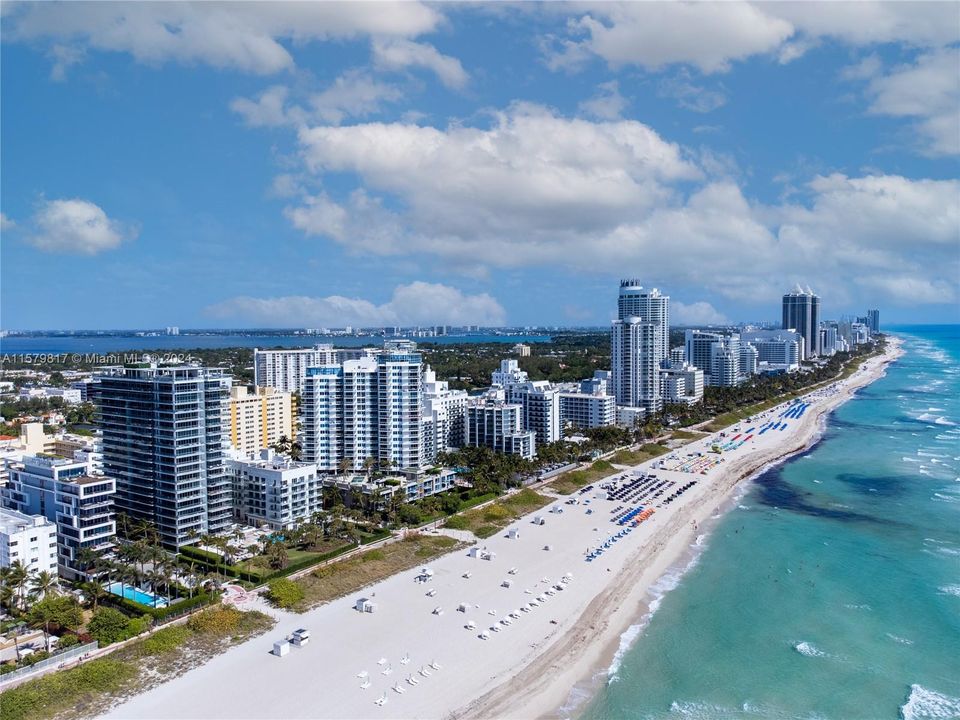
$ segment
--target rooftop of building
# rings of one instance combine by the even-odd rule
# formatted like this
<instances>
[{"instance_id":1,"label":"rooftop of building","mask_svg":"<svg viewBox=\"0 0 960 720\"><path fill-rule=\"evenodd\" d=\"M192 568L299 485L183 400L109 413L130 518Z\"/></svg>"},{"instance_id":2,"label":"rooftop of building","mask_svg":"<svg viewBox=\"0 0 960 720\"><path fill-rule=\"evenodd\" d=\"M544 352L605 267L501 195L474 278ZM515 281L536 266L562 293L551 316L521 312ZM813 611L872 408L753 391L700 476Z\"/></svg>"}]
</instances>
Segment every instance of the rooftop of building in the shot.
<instances>
[{"instance_id":1,"label":"rooftop of building","mask_svg":"<svg viewBox=\"0 0 960 720\"><path fill-rule=\"evenodd\" d=\"M48 525L53 527L53 523L41 515L29 515L7 508L0 508L0 532L8 535L17 533L32 527L38 527Z\"/></svg>"}]
</instances>

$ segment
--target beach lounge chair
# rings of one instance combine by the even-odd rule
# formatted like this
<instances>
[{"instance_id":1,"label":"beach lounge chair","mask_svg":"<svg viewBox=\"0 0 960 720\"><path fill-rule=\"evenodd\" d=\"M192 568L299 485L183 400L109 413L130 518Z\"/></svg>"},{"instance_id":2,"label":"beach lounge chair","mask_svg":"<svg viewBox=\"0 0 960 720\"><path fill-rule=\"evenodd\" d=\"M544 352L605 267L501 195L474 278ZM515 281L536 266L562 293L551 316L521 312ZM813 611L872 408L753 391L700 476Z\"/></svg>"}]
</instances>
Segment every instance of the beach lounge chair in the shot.
<instances>
[{"instance_id":1,"label":"beach lounge chair","mask_svg":"<svg viewBox=\"0 0 960 720\"><path fill-rule=\"evenodd\" d=\"M399 694L403 694L407 691L400 685L399 681L393 688L393 690Z\"/></svg>"},{"instance_id":2,"label":"beach lounge chair","mask_svg":"<svg viewBox=\"0 0 960 720\"><path fill-rule=\"evenodd\" d=\"M420 674L425 677L428 677L432 675L432 673L424 667L421 667L419 671Z\"/></svg>"},{"instance_id":3,"label":"beach lounge chair","mask_svg":"<svg viewBox=\"0 0 960 720\"><path fill-rule=\"evenodd\" d=\"M442 669L442 666L438 663L435 661L430 662L430 667L438 671Z\"/></svg>"},{"instance_id":4,"label":"beach lounge chair","mask_svg":"<svg viewBox=\"0 0 960 720\"><path fill-rule=\"evenodd\" d=\"M486 631L482 631L478 636L480 639L485 640L489 639L489 633Z\"/></svg>"},{"instance_id":5,"label":"beach lounge chair","mask_svg":"<svg viewBox=\"0 0 960 720\"><path fill-rule=\"evenodd\" d=\"M388 699L386 693L384 692L382 696L375 701L375 702L378 706L382 706L387 703Z\"/></svg>"},{"instance_id":6,"label":"beach lounge chair","mask_svg":"<svg viewBox=\"0 0 960 720\"><path fill-rule=\"evenodd\" d=\"M384 665L387 663L387 659L383 657L377 661L377 664L380 665Z\"/></svg>"},{"instance_id":7,"label":"beach lounge chair","mask_svg":"<svg viewBox=\"0 0 960 720\"><path fill-rule=\"evenodd\" d=\"M412 675L411 675L406 678L407 683L411 685L411 686L415 686L419 684L419 680L418 680Z\"/></svg>"},{"instance_id":8,"label":"beach lounge chair","mask_svg":"<svg viewBox=\"0 0 960 720\"><path fill-rule=\"evenodd\" d=\"M362 671L356 675L359 678L364 679L368 677L368 672L366 671Z\"/></svg>"},{"instance_id":9,"label":"beach lounge chair","mask_svg":"<svg viewBox=\"0 0 960 720\"><path fill-rule=\"evenodd\" d=\"M388 665L387 665L385 669L381 671L381 674L386 675L392 674L392 666Z\"/></svg>"},{"instance_id":10,"label":"beach lounge chair","mask_svg":"<svg viewBox=\"0 0 960 720\"><path fill-rule=\"evenodd\" d=\"M410 658L408 652L407 655L406 653L402 659L401 657L400 663L401 665L405 665L409 663L410 662Z\"/></svg>"},{"instance_id":11,"label":"beach lounge chair","mask_svg":"<svg viewBox=\"0 0 960 720\"><path fill-rule=\"evenodd\" d=\"M361 689L368 689L371 685L371 681L367 678L360 686Z\"/></svg>"}]
</instances>

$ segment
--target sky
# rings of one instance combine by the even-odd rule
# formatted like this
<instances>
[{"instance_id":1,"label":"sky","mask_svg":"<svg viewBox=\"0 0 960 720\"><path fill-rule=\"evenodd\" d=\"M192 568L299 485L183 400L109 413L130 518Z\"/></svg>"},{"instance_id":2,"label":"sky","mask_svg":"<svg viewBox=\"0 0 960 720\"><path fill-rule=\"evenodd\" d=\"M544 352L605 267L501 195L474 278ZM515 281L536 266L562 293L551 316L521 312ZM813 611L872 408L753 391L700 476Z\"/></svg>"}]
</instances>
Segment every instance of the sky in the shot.
<instances>
[{"instance_id":1,"label":"sky","mask_svg":"<svg viewBox=\"0 0 960 720\"><path fill-rule=\"evenodd\" d=\"M236 327L317 327L419 325L605 325L615 316L618 279L630 276L671 296L674 324L779 320L781 295L799 284L820 294L824 318L880 309L882 322L959 322L960 297L960 3L851 3L353 3L3 2L0 35L0 326L5 330Z\"/></svg>"}]
</instances>

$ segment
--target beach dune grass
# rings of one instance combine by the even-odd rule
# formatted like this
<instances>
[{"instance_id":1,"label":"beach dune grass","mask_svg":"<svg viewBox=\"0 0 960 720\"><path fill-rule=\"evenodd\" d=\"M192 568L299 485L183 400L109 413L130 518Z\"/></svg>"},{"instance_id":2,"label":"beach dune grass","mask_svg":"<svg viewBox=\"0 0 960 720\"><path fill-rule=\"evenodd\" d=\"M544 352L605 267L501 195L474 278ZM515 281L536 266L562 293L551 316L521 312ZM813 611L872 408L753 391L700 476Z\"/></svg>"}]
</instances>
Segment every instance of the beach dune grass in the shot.
<instances>
[{"instance_id":1,"label":"beach dune grass","mask_svg":"<svg viewBox=\"0 0 960 720\"><path fill-rule=\"evenodd\" d=\"M305 576L295 581L303 591L304 598L289 608L299 613L359 590L397 573L414 567L465 545L448 536L434 536L412 533L402 540L317 569Z\"/></svg>"},{"instance_id":2,"label":"beach dune grass","mask_svg":"<svg viewBox=\"0 0 960 720\"><path fill-rule=\"evenodd\" d=\"M652 459L668 452L668 448L658 444L652 443L643 444L639 449L633 451L621 450L611 457L611 462L615 464L633 466Z\"/></svg>"},{"instance_id":3,"label":"beach dune grass","mask_svg":"<svg viewBox=\"0 0 960 720\"><path fill-rule=\"evenodd\" d=\"M616 472L616 470L611 463L604 460L597 460L587 468L567 472L560 475L550 482L551 489L560 494L569 495L586 486Z\"/></svg>"},{"instance_id":4,"label":"beach dune grass","mask_svg":"<svg viewBox=\"0 0 960 720\"><path fill-rule=\"evenodd\" d=\"M444 526L450 528L470 531L480 539L489 538L518 518L549 504L550 498L529 489L524 489L518 492L500 499L484 507L471 510L449 519Z\"/></svg>"},{"instance_id":5,"label":"beach dune grass","mask_svg":"<svg viewBox=\"0 0 960 720\"><path fill-rule=\"evenodd\" d=\"M0 720L70 720L98 715L118 699L142 692L153 685L173 678L200 664L234 644L267 631L275 623L271 617L256 611L244 612L231 608L211 608L195 615L184 625L170 626L101 658L29 681L4 692L0 698Z\"/></svg>"}]
</instances>

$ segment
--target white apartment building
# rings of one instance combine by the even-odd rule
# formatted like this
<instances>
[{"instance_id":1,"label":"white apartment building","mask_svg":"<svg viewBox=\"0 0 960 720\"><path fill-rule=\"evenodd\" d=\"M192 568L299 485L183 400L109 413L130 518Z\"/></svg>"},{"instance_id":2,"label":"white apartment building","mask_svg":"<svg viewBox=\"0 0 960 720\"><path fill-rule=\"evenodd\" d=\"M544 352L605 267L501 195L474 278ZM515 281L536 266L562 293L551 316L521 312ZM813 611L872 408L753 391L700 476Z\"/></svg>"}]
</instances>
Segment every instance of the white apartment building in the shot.
<instances>
[{"instance_id":1,"label":"white apartment building","mask_svg":"<svg viewBox=\"0 0 960 720\"><path fill-rule=\"evenodd\" d=\"M579 392L559 392L560 420L562 427L572 426L582 429L593 428L616 424L616 399L611 395L579 391Z\"/></svg>"},{"instance_id":2,"label":"white apartment building","mask_svg":"<svg viewBox=\"0 0 960 720\"><path fill-rule=\"evenodd\" d=\"M0 567L8 567L18 561L30 571L38 573L44 571L57 575L58 561L56 525L42 515L29 515L10 509L0 508Z\"/></svg>"},{"instance_id":3,"label":"white apartment building","mask_svg":"<svg viewBox=\"0 0 960 720\"><path fill-rule=\"evenodd\" d=\"M59 398L68 404L78 404L83 402L83 393L81 389L69 387L71 388L45 387L25 387L20 390L19 396L21 400L26 400L38 398L47 399Z\"/></svg>"},{"instance_id":4,"label":"white apartment building","mask_svg":"<svg viewBox=\"0 0 960 720\"><path fill-rule=\"evenodd\" d=\"M254 349L254 382L257 387L272 387L286 393L302 392L307 368L331 364L337 362L337 352L331 344L319 344L309 348L268 350Z\"/></svg>"},{"instance_id":5,"label":"white apartment building","mask_svg":"<svg viewBox=\"0 0 960 720\"><path fill-rule=\"evenodd\" d=\"M11 467L8 485L0 490L3 506L26 515L42 515L55 524L59 574L70 579L80 579L85 577L78 562L80 549L87 549L100 553L108 552L113 546L116 533L116 525L113 504L116 487L115 479L92 474L91 463L55 457L27 456L22 462Z\"/></svg>"},{"instance_id":6,"label":"white apartment building","mask_svg":"<svg viewBox=\"0 0 960 720\"><path fill-rule=\"evenodd\" d=\"M668 329L658 323L643 321L638 316L614 321L612 329L612 392L619 406L644 408L647 413L658 412L662 407L659 372L664 356L663 334Z\"/></svg>"},{"instance_id":7,"label":"white apartment building","mask_svg":"<svg viewBox=\"0 0 960 720\"><path fill-rule=\"evenodd\" d=\"M627 320L634 317L640 318L642 321L657 324L662 328L659 343L659 356L662 361L669 356L670 298L664 295L657 289L645 289L637 278L621 280L618 298L618 320Z\"/></svg>"},{"instance_id":8,"label":"white apartment building","mask_svg":"<svg viewBox=\"0 0 960 720\"><path fill-rule=\"evenodd\" d=\"M235 513L237 521L258 527L266 526L273 530L287 530L311 519L314 514L323 508L323 486L315 463L296 462L276 454L270 450L262 450L257 460L230 460L226 464L233 483Z\"/></svg>"},{"instance_id":9,"label":"white apartment building","mask_svg":"<svg viewBox=\"0 0 960 720\"><path fill-rule=\"evenodd\" d=\"M773 338L753 341L751 345L756 348L758 355L758 363L780 366L789 370L796 370L799 366L801 355L800 345L794 339L774 337Z\"/></svg>"},{"instance_id":10,"label":"white apartment building","mask_svg":"<svg viewBox=\"0 0 960 720\"><path fill-rule=\"evenodd\" d=\"M435 372L427 365L423 373L423 415L425 426L423 435L425 451L424 462L431 462L438 452L463 446L464 442L466 407L468 400L468 392L461 390L451 390L447 381L437 381Z\"/></svg>"},{"instance_id":11,"label":"white apartment building","mask_svg":"<svg viewBox=\"0 0 960 720\"><path fill-rule=\"evenodd\" d=\"M531 347L528 345L522 343L518 343L513 346L513 352L517 354L520 357L529 357L531 354Z\"/></svg>"},{"instance_id":12,"label":"white apartment building","mask_svg":"<svg viewBox=\"0 0 960 720\"><path fill-rule=\"evenodd\" d=\"M683 403L692 404L702 399L704 390L704 372L689 363L671 363L670 367L660 369L660 376L662 385L661 391L665 403Z\"/></svg>"},{"instance_id":13,"label":"white apartment building","mask_svg":"<svg viewBox=\"0 0 960 720\"><path fill-rule=\"evenodd\" d=\"M505 400L510 403L522 405L521 426L523 430L533 430L536 434L537 442L543 444L555 442L561 438L561 430L559 390L554 388L546 381L529 381L528 374L520 369L515 359L503 359L500 368L492 373L492 385L496 388L503 388Z\"/></svg>"},{"instance_id":14,"label":"white apartment building","mask_svg":"<svg viewBox=\"0 0 960 720\"><path fill-rule=\"evenodd\" d=\"M229 435L231 444L238 452L248 457L256 457L261 449L270 447L283 436L293 441L293 409L292 394L270 386L258 387L251 389L245 386L232 386L228 408Z\"/></svg>"},{"instance_id":15,"label":"white apartment building","mask_svg":"<svg viewBox=\"0 0 960 720\"><path fill-rule=\"evenodd\" d=\"M740 357L739 336L732 335L722 341L714 342L711 347L711 362L710 385L720 387L733 387L740 383Z\"/></svg>"},{"instance_id":16,"label":"white apartment building","mask_svg":"<svg viewBox=\"0 0 960 720\"><path fill-rule=\"evenodd\" d=\"M310 368L307 372L303 395L303 456L306 461L316 463L320 472L336 472L344 464L355 471L361 469L368 457L394 468L417 468L421 466L422 360L413 341L386 341L383 352L356 359Z\"/></svg>"},{"instance_id":17,"label":"white apartment building","mask_svg":"<svg viewBox=\"0 0 960 720\"><path fill-rule=\"evenodd\" d=\"M759 358L758 352L754 346L749 343L742 343L740 349L740 372L742 376L746 377L757 374Z\"/></svg>"},{"instance_id":18,"label":"white apartment building","mask_svg":"<svg viewBox=\"0 0 960 720\"><path fill-rule=\"evenodd\" d=\"M531 460L536 454L536 432L531 430L525 432L522 428L523 407L518 403L509 403L493 394L477 398L472 398L467 407L466 435L465 440L468 446L487 447L493 450L510 454L516 454Z\"/></svg>"}]
</instances>

